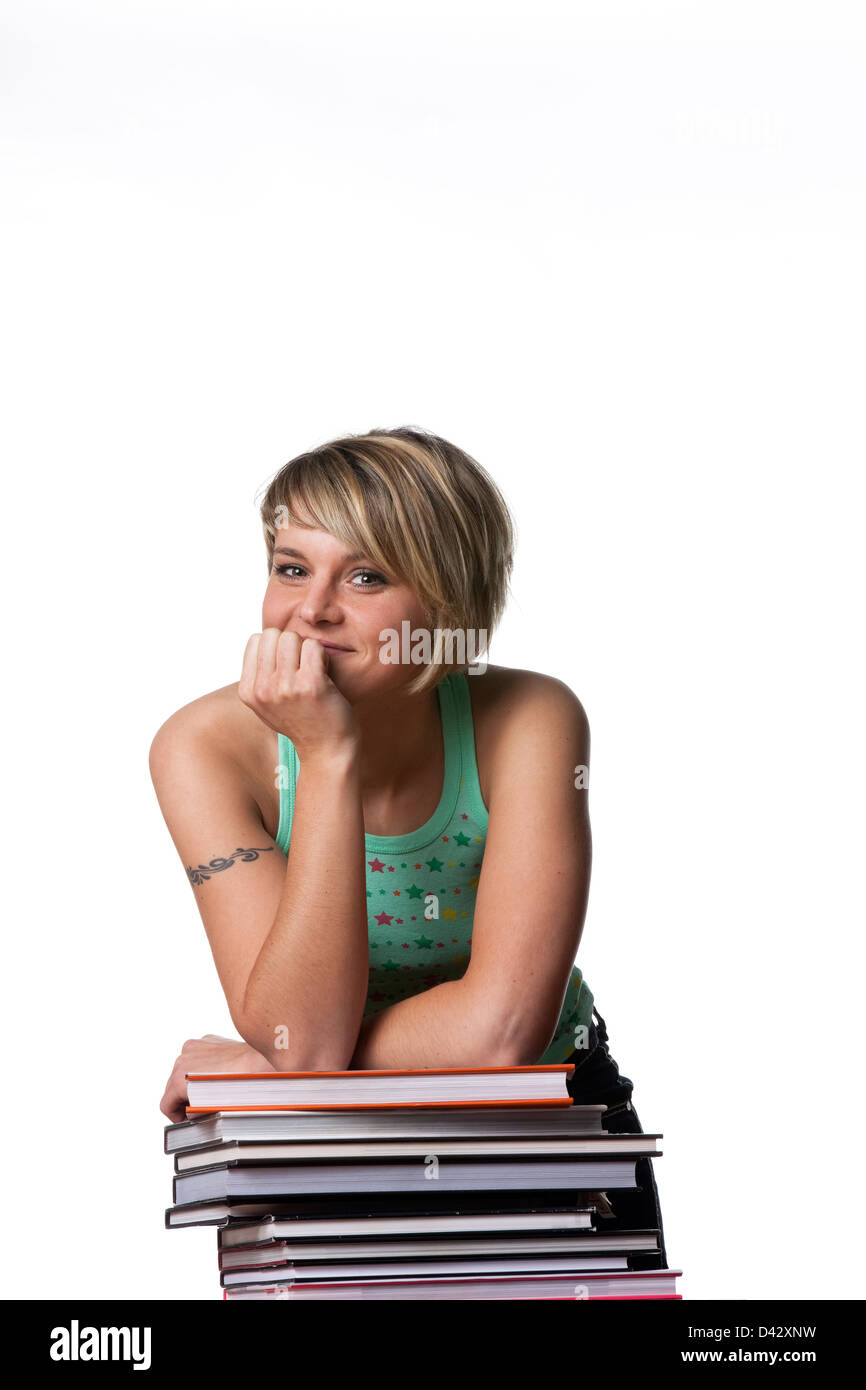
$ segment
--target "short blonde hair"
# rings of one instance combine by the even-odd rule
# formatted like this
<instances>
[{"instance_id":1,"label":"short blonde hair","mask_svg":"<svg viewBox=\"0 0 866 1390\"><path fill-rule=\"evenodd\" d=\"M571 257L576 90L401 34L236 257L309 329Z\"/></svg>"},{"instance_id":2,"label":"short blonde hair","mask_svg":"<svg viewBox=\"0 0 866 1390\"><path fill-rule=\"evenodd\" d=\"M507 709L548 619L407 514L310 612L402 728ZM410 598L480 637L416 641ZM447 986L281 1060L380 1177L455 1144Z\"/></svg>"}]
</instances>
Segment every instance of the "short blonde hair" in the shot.
<instances>
[{"instance_id":1,"label":"short blonde hair","mask_svg":"<svg viewBox=\"0 0 866 1390\"><path fill-rule=\"evenodd\" d=\"M279 524L311 525L328 532L388 570L413 589L424 607L430 629L492 634L505 610L513 561L514 527L505 499L489 474L475 459L443 438L413 426L342 437L304 453L284 465L268 484L260 506L270 574ZM409 688L412 694L436 686L448 671L466 670L472 660L448 664L443 662L440 643L435 643L433 659Z\"/></svg>"}]
</instances>

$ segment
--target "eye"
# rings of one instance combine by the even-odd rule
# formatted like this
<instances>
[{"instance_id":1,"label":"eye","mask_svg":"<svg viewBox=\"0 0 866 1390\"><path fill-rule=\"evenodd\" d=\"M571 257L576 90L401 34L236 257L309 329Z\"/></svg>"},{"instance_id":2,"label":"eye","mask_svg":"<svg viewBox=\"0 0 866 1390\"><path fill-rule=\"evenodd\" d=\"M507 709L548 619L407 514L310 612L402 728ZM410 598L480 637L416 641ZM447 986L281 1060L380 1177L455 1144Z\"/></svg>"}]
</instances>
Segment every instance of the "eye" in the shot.
<instances>
[{"instance_id":1,"label":"eye","mask_svg":"<svg viewBox=\"0 0 866 1390\"><path fill-rule=\"evenodd\" d=\"M362 570L355 573L354 579L365 579L370 582L358 584L353 583L350 587L362 587L371 588L385 586L388 582L380 573L370 570ZM302 575L307 573L303 566L293 564L274 565L273 572L283 578L290 579L298 578L298 574L290 573L290 571L298 572Z\"/></svg>"},{"instance_id":2,"label":"eye","mask_svg":"<svg viewBox=\"0 0 866 1390\"><path fill-rule=\"evenodd\" d=\"M366 576L373 582L358 586L359 587L376 587L387 583L383 576L374 571L366 570L358 573L355 577L360 578Z\"/></svg>"}]
</instances>

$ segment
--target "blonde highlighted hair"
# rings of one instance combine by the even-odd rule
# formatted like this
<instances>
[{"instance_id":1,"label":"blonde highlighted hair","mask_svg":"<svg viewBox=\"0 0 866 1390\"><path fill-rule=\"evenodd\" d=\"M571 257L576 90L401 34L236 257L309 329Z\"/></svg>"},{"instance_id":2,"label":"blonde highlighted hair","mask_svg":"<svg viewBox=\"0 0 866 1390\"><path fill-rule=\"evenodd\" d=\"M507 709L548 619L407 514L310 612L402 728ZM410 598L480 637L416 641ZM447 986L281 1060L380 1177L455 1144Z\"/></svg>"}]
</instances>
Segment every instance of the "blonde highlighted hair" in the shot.
<instances>
[{"instance_id":1,"label":"blonde highlighted hair","mask_svg":"<svg viewBox=\"0 0 866 1390\"><path fill-rule=\"evenodd\" d=\"M494 480L476 460L443 438L415 427L402 427L342 437L304 453L284 465L268 484L260 505L270 574L280 525L314 526L329 533L392 573L414 590L424 607L429 628L492 635L505 609L513 561L514 529L508 508ZM433 659L408 688L413 694L435 686L448 671L466 670L469 662L445 665L440 642L436 642Z\"/></svg>"}]
</instances>

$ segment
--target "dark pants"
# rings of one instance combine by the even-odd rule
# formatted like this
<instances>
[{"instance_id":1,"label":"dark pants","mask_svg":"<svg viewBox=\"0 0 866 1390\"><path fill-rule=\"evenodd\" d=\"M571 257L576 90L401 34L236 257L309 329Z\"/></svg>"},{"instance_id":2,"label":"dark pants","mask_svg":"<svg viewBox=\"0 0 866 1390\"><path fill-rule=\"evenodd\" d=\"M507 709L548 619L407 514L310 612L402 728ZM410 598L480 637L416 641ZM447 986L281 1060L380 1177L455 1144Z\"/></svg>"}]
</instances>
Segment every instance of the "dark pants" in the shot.
<instances>
[{"instance_id":1,"label":"dark pants","mask_svg":"<svg viewBox=\"0 0 866 1390\"><path fill-rule=\"evenodd\" d=\"M591 1021L588 1032L587 1047L576 1050L566 1060L576 1067L567 1084L574 1104L604 1104L609 1108L601 1116L602 1128L610 1133L644 1133L632 1101L633 1082L621 1073L607 1046L608 1034L603 1018L593 1009L598 1026ZM660 1204L651 1159L639 1157L636 1161L638 1189L611 1189L606 1193L615 1217L596 1216L595 1225L601 1231L658 1229L660 1254L647 1252L629 1257L629 1267L635 1269L668 1268Z\"/></svg>"}]
</instances>

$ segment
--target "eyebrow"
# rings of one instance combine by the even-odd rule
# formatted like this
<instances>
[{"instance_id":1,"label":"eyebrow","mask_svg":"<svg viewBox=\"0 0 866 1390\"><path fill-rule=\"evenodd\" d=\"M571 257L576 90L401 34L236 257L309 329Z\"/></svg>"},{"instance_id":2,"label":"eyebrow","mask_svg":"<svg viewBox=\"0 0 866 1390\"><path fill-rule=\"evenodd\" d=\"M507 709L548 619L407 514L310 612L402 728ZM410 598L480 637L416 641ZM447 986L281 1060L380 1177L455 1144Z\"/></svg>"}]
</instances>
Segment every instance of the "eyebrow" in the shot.
<instances>
[{"instance_id":1,"label":"eyebrow","mask_svg":"<svg viewBox=\"0 0 866 1390\"><path fill-rule=\"evenodd\" d=\"M292 548L281 546L274 549L274 555L282 555L303 560L307 558L302 552ZM368 557L362 553L353 553L344 557L345 563L350 563L356 561L368 560Z\"/></svg>"}]
</instances>

